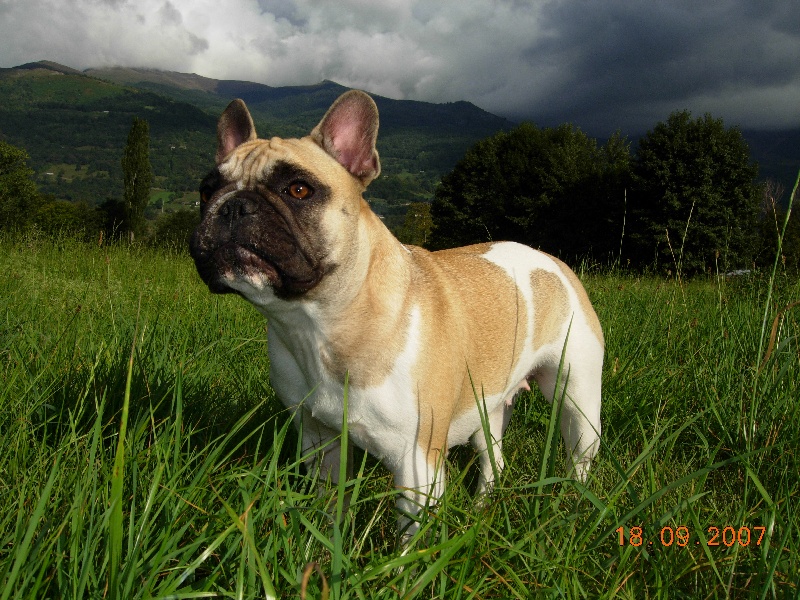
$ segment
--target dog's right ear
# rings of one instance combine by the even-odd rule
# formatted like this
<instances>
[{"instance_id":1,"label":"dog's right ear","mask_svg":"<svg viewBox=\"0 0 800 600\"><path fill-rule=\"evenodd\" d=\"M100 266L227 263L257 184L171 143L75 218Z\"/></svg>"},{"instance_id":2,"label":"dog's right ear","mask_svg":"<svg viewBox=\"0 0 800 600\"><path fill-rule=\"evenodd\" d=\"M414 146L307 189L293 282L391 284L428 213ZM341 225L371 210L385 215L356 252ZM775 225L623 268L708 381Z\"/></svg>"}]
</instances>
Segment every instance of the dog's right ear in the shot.
<instances>
[{"instance_id":1,"label":"dog's right ear","mask_svg":"<svg viewBox=\"0 0 800 600\"><path fill-rule=\"evenodd\" d=\"M378 109L371 97L362 91L350 90L339 97L333 104L317 126L312 131L310 135L323 149L366 186L380 174L380 162L376 146L379 123Z\"/></svg>"},{"instance_id":2,"label":"dog's right ear","mask_svg":"<svg viewBox=\"0 0 800 600\"><path fill-rule=\"evenodd\" d=\"M217 131L218 146L216 154L216 160L217 166L237 147L243 143L257 138L254 124L251 116L243 100L237 99L230 103L221 116L218 122Z\"/></svg>"}]
</instances>

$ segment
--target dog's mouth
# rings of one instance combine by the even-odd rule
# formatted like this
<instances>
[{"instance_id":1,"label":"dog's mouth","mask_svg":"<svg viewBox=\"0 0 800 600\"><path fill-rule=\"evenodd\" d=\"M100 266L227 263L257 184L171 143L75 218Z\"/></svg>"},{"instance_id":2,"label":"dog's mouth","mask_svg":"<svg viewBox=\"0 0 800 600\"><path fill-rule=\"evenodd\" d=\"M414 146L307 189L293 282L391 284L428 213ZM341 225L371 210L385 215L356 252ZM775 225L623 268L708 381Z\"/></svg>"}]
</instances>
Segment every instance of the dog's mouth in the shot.
<instances>
[{"instance_id":1,"label":"dog's mouth","mask_svg":"<svg viewBox=\"0 0 800 600\"><path fill-rule=\"evenodd\" d=\"M288 297L302 295L315 287L322 277L322 269L318 268L311 269L302 273L292 274L281 268L279 261L274 260L255 249L232 241L221 245L213 251L207 259L197 265L201 276L213 293L241 293L240 286L236 283L245 283L257 289L272 288L278 296Z\"/></svg>"},{"instance_id":2,"label":"dog's mouth","mask_svg":"<svg viewBox=\"0 0 800 600\"><path fill-rule=\"evenodd\" d=\"M276 265L265 258L255 251L235 243L230 242L217 249L213 258L216 262L232 266L238 276L250 279L266 279L274 286L280 286L281 278ZM225 258L221 257L224 253Z\"/></svg>"}]
</instances>

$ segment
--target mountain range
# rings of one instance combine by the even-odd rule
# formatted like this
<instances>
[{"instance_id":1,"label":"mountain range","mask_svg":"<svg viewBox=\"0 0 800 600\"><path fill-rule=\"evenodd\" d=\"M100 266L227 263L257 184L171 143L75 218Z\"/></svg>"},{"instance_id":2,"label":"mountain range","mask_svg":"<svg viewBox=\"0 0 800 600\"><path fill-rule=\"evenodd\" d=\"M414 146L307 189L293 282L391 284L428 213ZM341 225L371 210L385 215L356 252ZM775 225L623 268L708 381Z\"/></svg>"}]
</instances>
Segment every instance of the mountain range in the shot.
<instances>
[{"instance_id":1,"label":"mountain range","mask_svg":"<svg viewBox=\"0 0 800 600\"><path fill-rule=\"evenodd\" d=\"M145 117L150 124L151 155L156 185L169 194L169 201L188 204L200 178L213 166L217 117L232 98L242 98L247 103L261 136L295 137L307 134L334 100L348 88L328 80L309 86L274 87L245 81L217 80L191 74L118 67L81 71L49 61L39 61L0 71L0 138L28 151L41 190L63 198L96 203L121 194L120 157L133 116ZM383 168L382 177L367 190L378 212L389 216L403 214L408 201L429 199L439 178L450 170L473 143L516 124L467 102L436 104L374 96L381 118L378 146ZM753 158L760 164L760 179L772 178L790 190L800 162L800 128L777 131L743 130Z\"/></svg>"},{"instance_id":2,"label":"mountain range","mask_svg":"<svg viewBox=\"0 0 800 600\"><path fill-rule=\"evenodd\" d=\"M195 190L200 179L213 167L217 118L233 97L245 99L261 136L297 137L308 133L332 103L347 88L329 80L310 86L275 87L243 81L219 81L195 75L144 69L109 68L80 71L53 62L43 61L0 70L0 138L27 150L41 190L59 197L94 204L121 194L120 157L133 116L143 117L150 123L151 157L156 187L170 193L170 200L189 205L193 199L183 192ZM382 165L382 176L367 191L378 213L386 215L403 215L409 201L430 199L435 185L474 142L515 125L510 121L487 112L467 102L440 104L396 100L373 95L379 108L381 121L378 144Z\"/></svg>"}]
</instances>

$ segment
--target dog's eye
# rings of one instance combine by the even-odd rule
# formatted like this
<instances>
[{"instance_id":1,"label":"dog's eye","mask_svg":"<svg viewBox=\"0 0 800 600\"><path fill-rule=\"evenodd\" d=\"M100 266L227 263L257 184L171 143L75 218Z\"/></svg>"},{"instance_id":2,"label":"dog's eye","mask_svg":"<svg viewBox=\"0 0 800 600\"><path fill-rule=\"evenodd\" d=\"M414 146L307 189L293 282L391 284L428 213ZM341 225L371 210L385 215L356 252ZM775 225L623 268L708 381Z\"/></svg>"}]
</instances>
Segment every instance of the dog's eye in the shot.
<instances>
[{"instance_id":1,"label":"dog's eye","mask_svg":"<svg viewBox=\"0 0 800 600\"><path fill-rule=\"evenodd\" d=\"M220 189L223 184L219 171L216 169L208 174L200 183L199 189L201 204L205 205L211 200L216 190Z\"/></svg>"},{"instance_id":2,"label":"dog's eye","mask_svg":"<svg viewBox=\"0 0 800 600\"><path fill-rule=\"evenodd\" d=\"M299 200L304 200L310 198L313 194L313 189L307 184L301 181L291 183L286 190L286 193L292 197Z\"/></svg>"}]
</instances>

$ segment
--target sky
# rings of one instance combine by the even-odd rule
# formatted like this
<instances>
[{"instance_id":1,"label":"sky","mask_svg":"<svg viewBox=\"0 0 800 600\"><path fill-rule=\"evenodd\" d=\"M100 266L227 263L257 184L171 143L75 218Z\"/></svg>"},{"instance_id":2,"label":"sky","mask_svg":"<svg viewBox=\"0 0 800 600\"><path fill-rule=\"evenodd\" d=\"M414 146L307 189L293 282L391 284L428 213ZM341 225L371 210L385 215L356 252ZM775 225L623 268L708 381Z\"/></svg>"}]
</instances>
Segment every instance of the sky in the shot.
<instances>
[{"instance_id":1,"label":"sky","mask_svg":"<svg viewBox=\"0 0 800 600\"><path fill-rule=\"evenodd\" d=\"M744 129L800 128L800 2L794 0L175 0L0 0L0 68L49 59L77 69L111 66L143 67L193 73L217 79L241 79L275 86L312 84L327 79L391 98L443 102L467 100L491 112L515 120L529 120L546 127L570 121L592 135L605 136L618 129L629 136L644 133L675 110L689 109L696 117L706 113Z\"/></svg>"}]
</instances>

